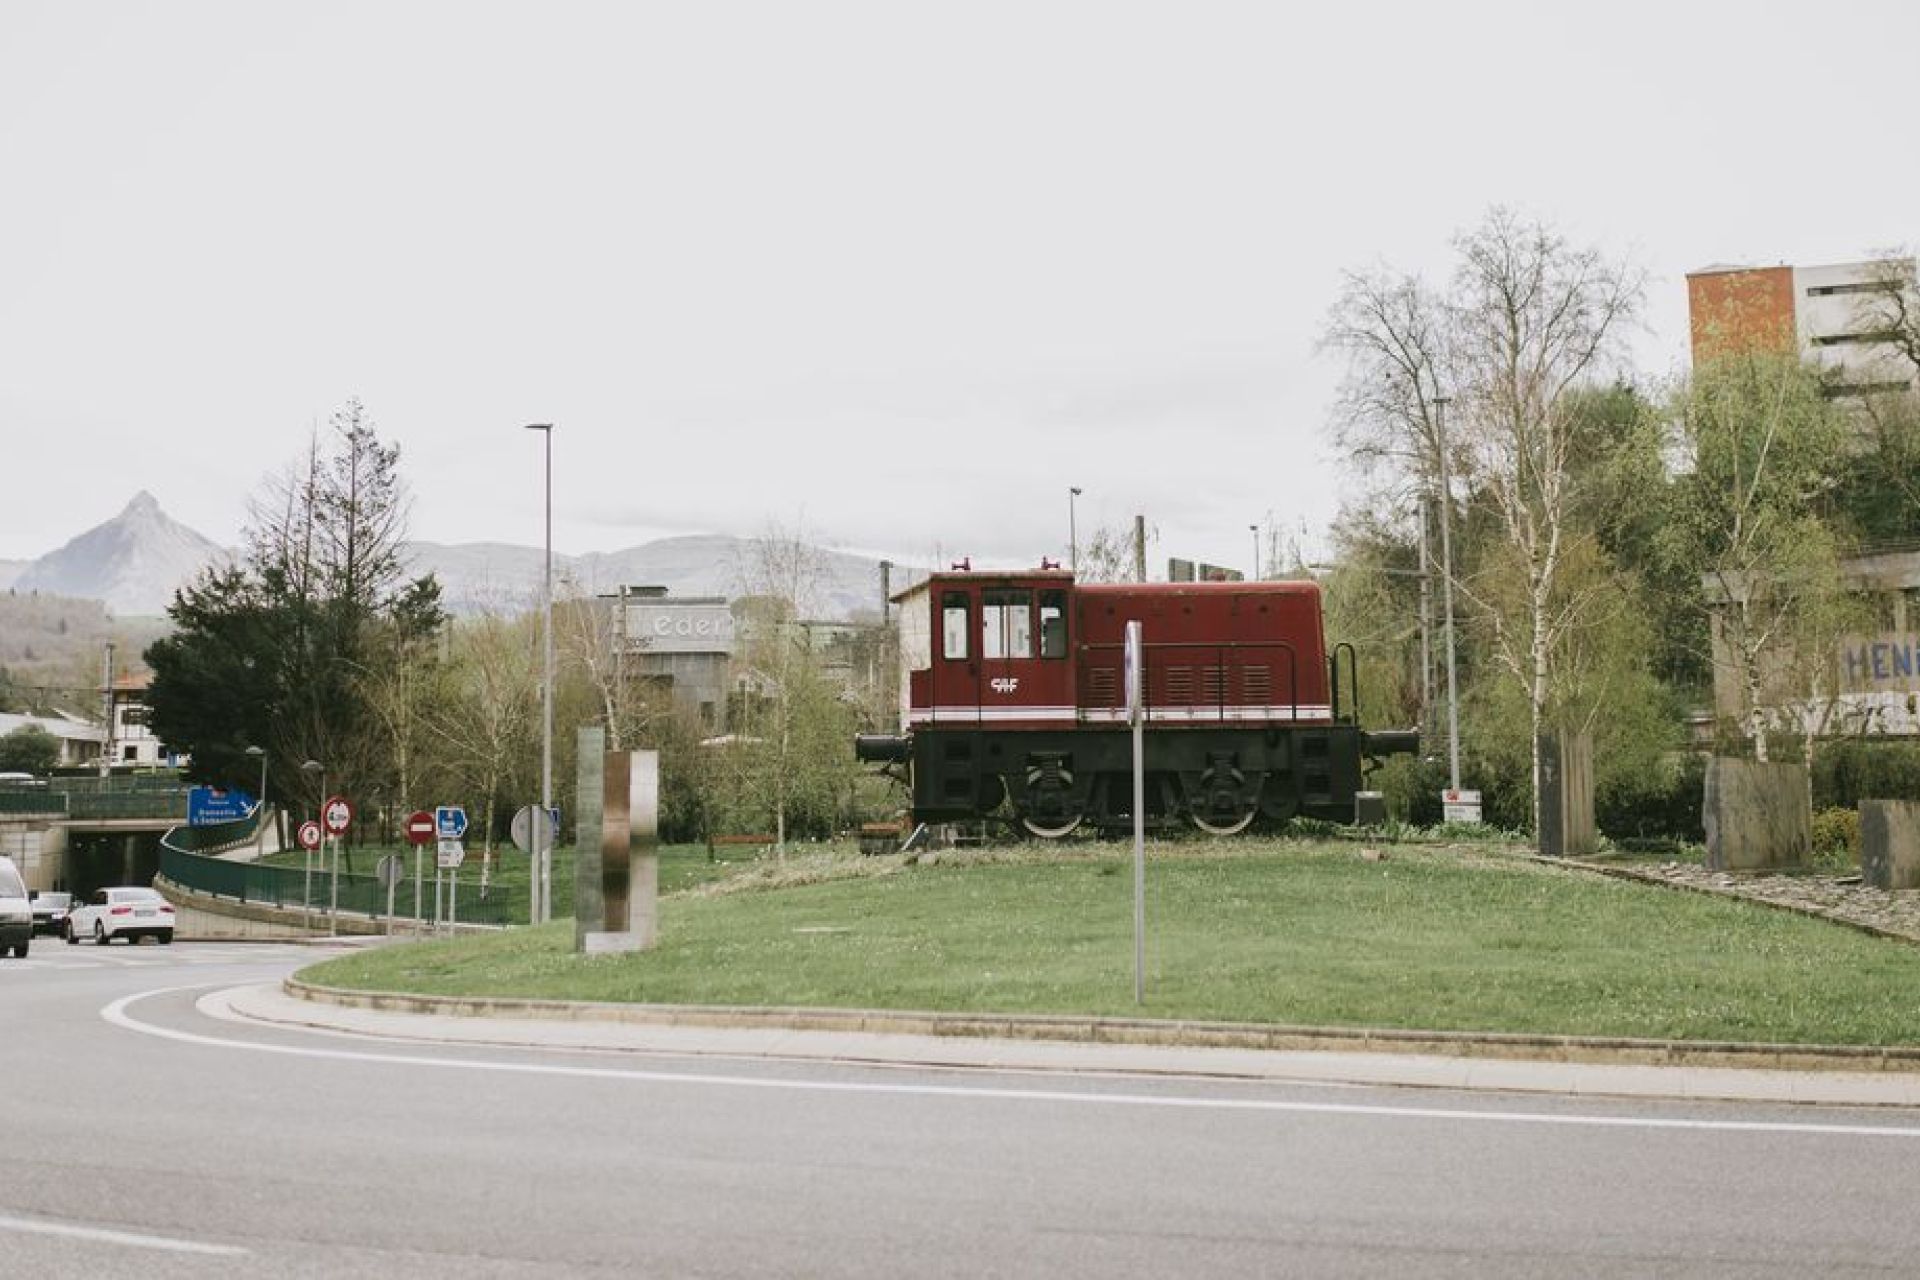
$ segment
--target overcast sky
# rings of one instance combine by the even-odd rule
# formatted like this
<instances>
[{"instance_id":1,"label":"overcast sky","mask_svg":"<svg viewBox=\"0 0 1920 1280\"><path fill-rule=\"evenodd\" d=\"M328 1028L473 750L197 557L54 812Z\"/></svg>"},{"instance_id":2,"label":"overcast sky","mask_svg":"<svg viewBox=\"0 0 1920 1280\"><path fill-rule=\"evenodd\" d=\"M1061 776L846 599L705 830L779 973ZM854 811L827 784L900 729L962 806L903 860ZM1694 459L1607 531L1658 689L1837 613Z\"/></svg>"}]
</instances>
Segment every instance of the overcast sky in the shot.
<instances>
[{"instance_id":1,"label":"overcast sky","mask_svg":"<svg viewBox=\"0 0 1920 1280\"><path fill-rule=\"evenodd\" d=\"M1684 272L1718 261L1825 263L1920 239L1920 166L1911 155L1920 6L1904 3L1345 4L899 3L30 3L0 3L0 559L40 556L149 489L170 514L223 543L238 540L249 498L350 395L403 450L416 538L541 542L540 444L522 423L553 421L555 548L608 551L676 532L760 533L771 520L846 548L1017 565L1065 552L1071 485L1081 533L1146 513L1168 553L1244 566L1255 522L1321 535L1348 484L1328 442L1327 414L1341 366L1314 346L1342 269L1383 262L1444 276L1450 235L1505 202L1651 272L1641 370L1668 375L1685 362Z\"/></svg>"}]
</instances>

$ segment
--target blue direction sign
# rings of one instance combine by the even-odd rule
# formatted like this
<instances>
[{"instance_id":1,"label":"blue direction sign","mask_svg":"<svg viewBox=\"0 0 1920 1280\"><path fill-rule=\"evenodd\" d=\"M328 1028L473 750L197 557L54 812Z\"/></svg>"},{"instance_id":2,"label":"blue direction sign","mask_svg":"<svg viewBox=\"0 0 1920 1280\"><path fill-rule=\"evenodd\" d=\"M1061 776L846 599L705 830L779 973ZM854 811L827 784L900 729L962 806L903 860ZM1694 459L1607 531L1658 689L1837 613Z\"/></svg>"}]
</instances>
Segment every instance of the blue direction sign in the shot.
<instances>
[{"instance_id":1,"label":"blue direction sign","mask_svg":"<svg viewBox=\"0 0 1920 1280\"><path fill-rule=\"evenodd\" d=\"M245 792L237 789L219 789L208 786L192 786L188 792L188 820L190 826L211 825L236 821L247 816L254 807L254 799Z\"/></svg>"},{"instance_id":2,"label":"blue direction sign","mask_svg":"<svg viewBox=\"0 0 1920 1280\"><path fill-rule=\"evenodd\" d=\"M440 806L435 809L435 833L438 838L444 840L458 840L463 837L467 829L468 821L463 808L459 806Z\"/></svg>"}]
</instances>

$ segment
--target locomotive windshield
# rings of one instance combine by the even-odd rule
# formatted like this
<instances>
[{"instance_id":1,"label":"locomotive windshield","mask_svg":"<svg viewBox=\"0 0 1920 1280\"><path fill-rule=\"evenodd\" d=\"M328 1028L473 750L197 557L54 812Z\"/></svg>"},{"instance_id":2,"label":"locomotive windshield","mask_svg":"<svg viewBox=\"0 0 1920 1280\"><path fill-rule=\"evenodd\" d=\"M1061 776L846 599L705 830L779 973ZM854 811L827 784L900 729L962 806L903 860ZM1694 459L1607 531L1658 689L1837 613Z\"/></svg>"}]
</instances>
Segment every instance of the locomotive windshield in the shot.
<instances>
[{"instance_id":1,"label":"locomotive windshield","mask_svg":"<svg viewBox=\"0 0 1920 1280\"><path fill-rule=\"evenodd\" d=\"M986 659L1023 659L1032 657L1031 591L1019 589L988 589L982 593L983 641L982 652Z\"/></svg>"}]
</instances>

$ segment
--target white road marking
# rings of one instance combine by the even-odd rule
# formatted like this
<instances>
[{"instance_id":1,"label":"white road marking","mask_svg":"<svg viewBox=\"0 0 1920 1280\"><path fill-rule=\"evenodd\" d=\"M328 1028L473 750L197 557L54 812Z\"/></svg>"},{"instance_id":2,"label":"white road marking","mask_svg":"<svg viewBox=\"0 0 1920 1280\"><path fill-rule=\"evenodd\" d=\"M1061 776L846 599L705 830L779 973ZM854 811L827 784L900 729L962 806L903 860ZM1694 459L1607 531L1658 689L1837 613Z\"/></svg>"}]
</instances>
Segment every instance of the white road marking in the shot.
<instances>
[{"instance_id":1,"label":"white road marking","mask_svg":"<svg viewBox=\"0 0 1920 1280\"><path fill-rule=\"evenodd\" d=\"M244 1248L169 1237L157 1236L47 1220L0 1216L0 1231L48 1235L144 1249L215 1256L240 1256L250 1252Z\"/></svg>"},{"instance_id":2,"label":"white road marking","mask_svg":"<svg viewBox=\"0 0 1920 1280\"><path fill-rule=\"evenodd\" d=\"M206 986L173 986L123 996L100 1009L104 1021L124 1029L185 1044L316 1059L448 1070L537 1075L669 1085L806 1092L952 1098L988 1101L1029 1101L1077 1105L1275 1113L1624 1129L1920 1139L1920 1127L1620 1116L1230 1098L1213 1098L866 1081L829 1081L589 1067L479 1059L374 1053L226 1039L139 1022L125 1011L135 1002Z\"/></svg>"}]
</instances>

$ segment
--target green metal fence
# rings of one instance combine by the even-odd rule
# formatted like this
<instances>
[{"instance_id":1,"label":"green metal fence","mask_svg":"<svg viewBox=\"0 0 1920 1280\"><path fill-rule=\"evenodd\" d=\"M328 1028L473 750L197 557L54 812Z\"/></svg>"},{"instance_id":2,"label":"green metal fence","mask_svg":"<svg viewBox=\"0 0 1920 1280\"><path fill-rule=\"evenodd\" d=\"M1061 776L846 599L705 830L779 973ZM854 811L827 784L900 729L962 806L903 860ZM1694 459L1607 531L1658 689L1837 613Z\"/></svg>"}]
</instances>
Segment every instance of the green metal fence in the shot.
<instances>
[{"instance_id":1,"label":"green metal fence","mask_svg":"<svg viewBox=\"0 0 1920 1280\"><path fill-rule=\"evenodd\" d=\"M71 820L132 819L186 819L188 787L176 778L98 778L56 777L31 783L0 784L0 813L63 815Z\"/></svg>"},{"instance_id":2,"label":"green metal fence","mask_svg":"<svg viewBox=\"0 0 1920 1280\"><path fill-rule=\"evenodd\" d=\"M237 822L173 829L161 840L160 875L186 889L238 902L314 912L320 920L337 900L340 913L384 919L388 910L388 891L373 875L342 873L334 877L318 852L312 870L224 859L207 855L246 846L256 838L256 817L250 816ZM409 874L394 887L393 913L396 918L430 921L436 919L435 885L429 873L418 886ZM508 925L508 900L501 893L484 900L471 884L456 905L459 923Z\"/></svg>"}]
</instances>

